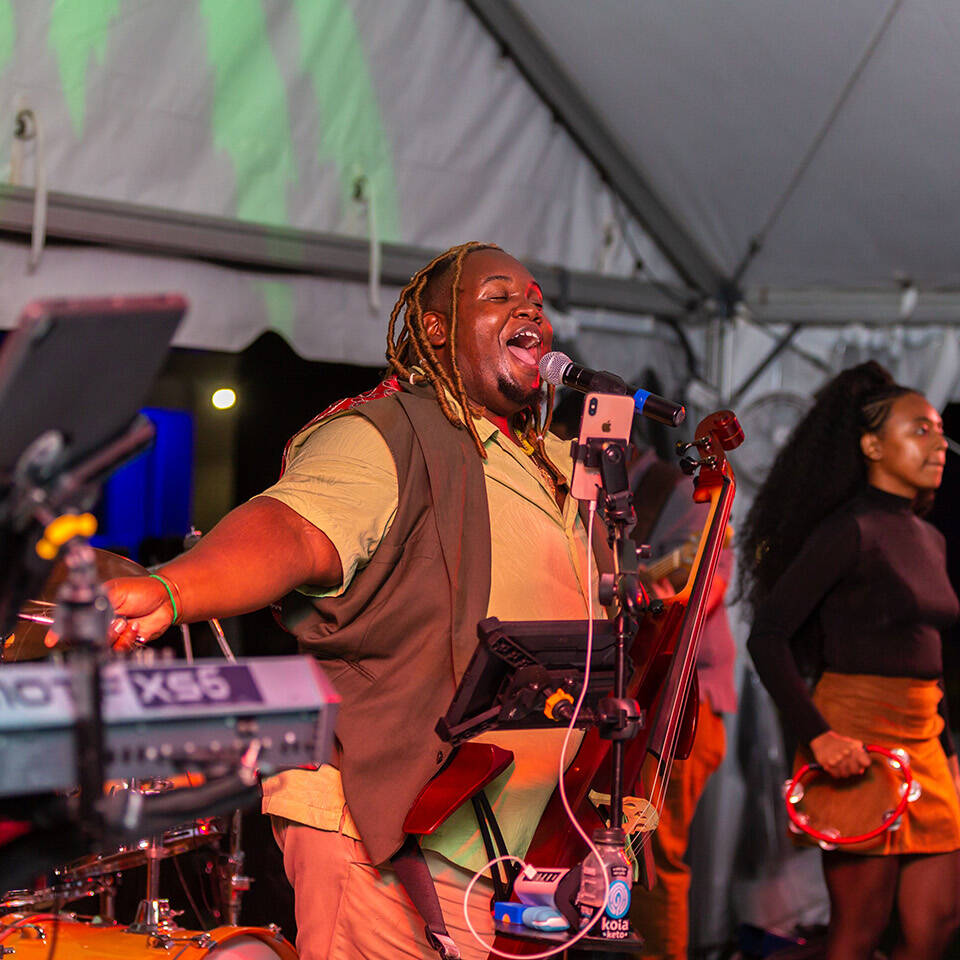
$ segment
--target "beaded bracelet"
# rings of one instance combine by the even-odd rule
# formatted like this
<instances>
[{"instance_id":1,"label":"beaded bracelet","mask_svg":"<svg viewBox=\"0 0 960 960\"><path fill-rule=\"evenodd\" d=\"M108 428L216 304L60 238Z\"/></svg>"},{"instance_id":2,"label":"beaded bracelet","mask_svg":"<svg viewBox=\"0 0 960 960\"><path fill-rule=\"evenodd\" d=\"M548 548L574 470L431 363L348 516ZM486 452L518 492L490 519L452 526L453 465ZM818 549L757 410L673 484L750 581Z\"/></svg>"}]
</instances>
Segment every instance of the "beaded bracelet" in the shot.
<instances>
[{"instance_id":1,"label":"beaded bracelet","mask_svg":"<svg viewBox=\"0 0 960 960\"><path fill-rule=\"evenodd\" d=\"M177 623L179 616L178 610L171 585L165 578L157 574L149 574L150 577L159 581L164 587L168 595L173 611L173 618L172 625Z\"/></svg>"}]
</instances>

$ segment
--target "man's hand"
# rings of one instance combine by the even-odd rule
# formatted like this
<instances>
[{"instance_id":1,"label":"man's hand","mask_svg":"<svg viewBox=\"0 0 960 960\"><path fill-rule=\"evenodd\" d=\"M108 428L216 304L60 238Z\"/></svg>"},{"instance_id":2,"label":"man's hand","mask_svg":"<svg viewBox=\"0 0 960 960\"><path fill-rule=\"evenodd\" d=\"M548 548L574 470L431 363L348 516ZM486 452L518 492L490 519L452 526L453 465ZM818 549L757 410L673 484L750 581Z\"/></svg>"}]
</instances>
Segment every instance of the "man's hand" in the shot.
<instances>
[{"instance_id":1,"label":"man's hand","mask_svg":"<svg viewBox=\"0 0 960 960\"><path fill-rule=\"evenodd\" d=\"M139 642L144 642L157 638L173 624L174 614L166 589L159 580L147 576L119 578L107 581L104 586L117 617L122 619L112 624L108 636L116 650L129 650Z\"/></svg>"},{"instance_id":2,"label":"man's hand","mask_svg":"<svg viewBox=\"0 0 960 960\"><path fill-rule=\"evenodd\" d=\"M862 774L870 765L870 758L861 741L841 735L831 730L829 730L810 741L810 748L817 763L832 777L841 778Z\"/></svg>"},{"instance_id":3,"label":"man's hand","mask_svg":"<svg viewBox=\"0 0 960 960\"><path fill-rule=\"evenodd\" d=\"M263 607L304 583L332 587L342 582L342 568L337 550L326 535L281 502L262 495L232 511L190 550L162 567L157 573L172 586L180 621L188 623L245 613ZM153 640L171 626L175 614L166 588L160 579L145 576L115 578L105 584L110 601L121 622L111 627L110 638L118 650L129 650L138 640Z\"/></svg>"}]
</instances>

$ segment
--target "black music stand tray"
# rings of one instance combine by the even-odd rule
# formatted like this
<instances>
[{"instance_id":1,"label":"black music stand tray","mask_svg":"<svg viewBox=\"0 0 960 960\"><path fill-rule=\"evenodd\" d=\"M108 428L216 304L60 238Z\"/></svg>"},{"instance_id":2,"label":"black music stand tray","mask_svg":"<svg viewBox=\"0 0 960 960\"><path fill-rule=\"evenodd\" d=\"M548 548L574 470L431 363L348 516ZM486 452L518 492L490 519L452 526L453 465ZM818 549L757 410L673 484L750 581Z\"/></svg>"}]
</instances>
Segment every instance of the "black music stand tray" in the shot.
<instances>
[{"instance_id":1,"label":"black music stand tray","mask_svg":"<svg viewBox=\"0 0 960 960\"><path fill-rule=\"evenodd\" d=\"M97 579L94 556L87 540L88 526L75 517L94 506L103 480L115 469L148 446L154 435L153 425L138 413L166 356L167 350L188 304L177 295L34 301L24 309L18 327L8 335L0 352L0 639L11 632L22 604L42 586L59 552L67 552L68 574L57 595L57 627L67 645L73 695L78 706L75 727L79 782L79 826L95 842L102 831L102 817L97 806L103 794L104 762L100 667L107 654L107 631L112 611Z\"/></svg>"},{"instance_id":2,"label":"black music stand tray","mask_svg":"<svg viewBox=\"0 0 960 960\"><path fill-rule=\"evenodd\" d=\"M39 300L26 305L17 327L7 335L0 350L0 637L11 632L20 606L42 586L53 562L39 558L34 548L45 522L42 515L91 509L106 475L148 445L153 435L152 424L138 416L188 304L179 295Z\"/></svg>"},{"instance_id":3,"label":"black music stand tray","mask_svg":"<svg viewBox=\"0 0 960 960\"><path fill-rule=\"evenodd\" d=\"M583 686L588 621L524 621L502 622L494 616L478 622L478 644L445 715L437 722L436 733L444 740L456 746L489 729L515 729L556 728L568 725L571 712L559 705L554 719L543 713L547 699L556 690L563 689L576 701ZM597 722L597 703L614 687L615 648L614 622L595 619L590 683L577 726L586 728Z\"/></svg>"}]
</instances>

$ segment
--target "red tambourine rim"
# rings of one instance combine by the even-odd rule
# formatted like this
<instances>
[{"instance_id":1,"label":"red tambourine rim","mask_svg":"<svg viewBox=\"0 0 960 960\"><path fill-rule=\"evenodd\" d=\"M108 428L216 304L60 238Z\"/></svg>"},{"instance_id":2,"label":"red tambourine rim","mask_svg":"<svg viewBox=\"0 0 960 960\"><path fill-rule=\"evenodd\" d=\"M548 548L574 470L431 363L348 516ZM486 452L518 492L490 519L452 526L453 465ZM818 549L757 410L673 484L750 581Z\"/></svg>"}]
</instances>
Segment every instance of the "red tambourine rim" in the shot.
<instances>
[{"instance_id":1,"label":"red tambourine rim","mask_svg":"<svg viewBox=\"0 0 960 960\"><path fill-rule=\"evenodd\" d=\"M875 753L897 763L902 773L906 788L903 792L899 802L891 813L879 826L865 833L850 837L836 837L821 832L801 821L795 807L789 799L794 789L807 773L823 770L820 764L813 762L805 764L799 769L787 786L785 793L785 803L789 819L801 831L817 840L827 844L840 845L860 843L875 838L888 830L905 811L909 800L909 794L914 779L908 762L888 748L877 745L867 745L863 748L870 753Z\"/></svg>"}]
</instances>

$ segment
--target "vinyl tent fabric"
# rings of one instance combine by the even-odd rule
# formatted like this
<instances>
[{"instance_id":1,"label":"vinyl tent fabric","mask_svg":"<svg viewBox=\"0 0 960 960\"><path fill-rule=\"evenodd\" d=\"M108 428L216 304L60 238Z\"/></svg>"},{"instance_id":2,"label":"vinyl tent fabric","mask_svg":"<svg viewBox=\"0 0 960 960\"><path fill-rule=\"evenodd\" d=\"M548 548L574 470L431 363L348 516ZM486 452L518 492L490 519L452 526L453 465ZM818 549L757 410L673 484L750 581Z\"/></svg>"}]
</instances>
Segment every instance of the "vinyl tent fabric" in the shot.
<instances>
[{"instance_id":1,"label":"vinyl tent fabric","mask_svg":"<svg viewBox=\"0 0 960 960\"><path fill-rule=\"evenodd\" d=\"M192 214L438 249L472 238L496 242L516 255L575 269L628 275L634 259L621 235L613 196L600 176L460 0L104 0L81 4L50 0L0 0L0 178L22 152L20 183L35 183L36 140L19 146L13 134L18 109L35 110L42 130L42 161L48 190ZM329 281L287 278L275 273L269 305L255 292L242 306L228 296L220 308L210 296L182 334L195 346L243 346L254 329L272 329L278 311L290 310L289 339L304 356L369 363L364 336L354 336L363 285L351 294L328 292ZM96 261L99 292L139 289L146 262L104 250ZM28 286L66 288L85 272L86 254L66 249L44 259ZM665 280L674 279L666 260L633 224L630 235ZM379 316L390 306L390 291L384 291ZM168 264L156 264L158 277L170 275ZM15 257L5 267L15 277ZM195 286L188 266L185 284Z\"/></svg>"},{"instance_id":2,"label":"vinyl tent fabric","mask_svg":"<svg viewBox=\"0 0 960 960\"><path fill-rule=\"evenodd\" d=\"M653 188L730 275L772 211L872 41L880 38L744 281L751 286L867 286L891 284L900 271L923 285L954 286L960 281L960 225L955 198L956 150L960 137L960 66L954 53L960 33L960 8L946 0L849 0L841 5L825 0L796 3L739 0L735 3L601 0L515 0L520 9L649 178Z\"/></svg>"}]
</instances>

